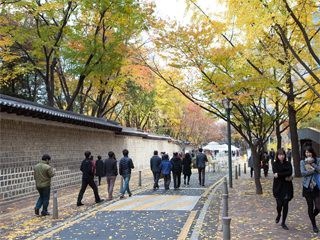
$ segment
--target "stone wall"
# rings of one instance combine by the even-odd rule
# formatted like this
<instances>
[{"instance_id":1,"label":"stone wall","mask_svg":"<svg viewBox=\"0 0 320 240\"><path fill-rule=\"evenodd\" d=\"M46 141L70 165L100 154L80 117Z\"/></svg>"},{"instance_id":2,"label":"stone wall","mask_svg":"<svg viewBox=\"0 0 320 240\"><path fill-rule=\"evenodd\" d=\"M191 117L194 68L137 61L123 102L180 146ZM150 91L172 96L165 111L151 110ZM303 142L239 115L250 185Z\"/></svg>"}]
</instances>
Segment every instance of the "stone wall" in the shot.
<instances>
[{"instance_id":1,"label":"stone wall","mask_svg":"<svg viewBox=\"0 0 320 240\"><path fill-rule=\"evenodd\" d=\"M98 155L105 159L109 151L114 151L118 160L122 157L122 150L126 147L129 151L129 155L133 160L135 166L135 170L149 169L149 161L154 149L171 153L175 151L180 151L180 146L176 144L163 140L148 139L136 136L132 136L118 135L111 131L97 129L68 124L5 113L2 112L0 116L0 189L0 202L5 200L18 199L27 195L31 195L36 193L33 175L33 166L39 162L42 155L46 153L50 155L52 159L51 164L56 170L56 175L53 179L52 186L54 189L81 183L81 173L79 169L81 162L84 158L84 151L90 150L96 161Z\"/></svg>"}]
</instances>

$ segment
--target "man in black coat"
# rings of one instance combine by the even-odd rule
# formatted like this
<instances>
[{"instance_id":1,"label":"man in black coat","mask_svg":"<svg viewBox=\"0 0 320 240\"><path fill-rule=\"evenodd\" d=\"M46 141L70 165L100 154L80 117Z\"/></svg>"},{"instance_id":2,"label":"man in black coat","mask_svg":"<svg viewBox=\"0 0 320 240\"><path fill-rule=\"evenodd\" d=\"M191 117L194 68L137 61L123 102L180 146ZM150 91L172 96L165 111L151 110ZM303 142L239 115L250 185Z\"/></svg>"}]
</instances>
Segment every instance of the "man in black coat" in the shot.
<instances>
[{"instance_id":1,"label":"man in black coat","mask_svg":"<svg viewBox=\"0 0 320 240\"><path fill-rule=\"evenodd\" d=\"M91 157L91 153L90 151L86 151L85 154L85 158L82 162L80 169L81 170L83 174L82 179L82 184L81 189L78 196L77 202L77 206L80 206L85 205L80 201L82 201L83 195L86 189L87 185L88 185L93 189L95 197L95 202L98 203L104 201L103 199L100 199L98 192L98 190L96 185L94 182L94 174L92 166L92 163L90 159Z\"/></svg>"},{"instance_id":2,"label":"man in black coat","mask_svg":"<svg viewBox=\"0 0 320 240\"><path fill-rule=\"evenodd\" d=\"M291 164L292 153L290 148L288 148L287 151L287 156L288 162L290 162Z\"/></svg>"},{"instance_id":3,"label":"man in black coat","mask_svg":"<svg viewBox=\"0 0 320 240\"><path fill-rule=\"evenodd\" d=\"M173 153L173 157L170 161L172 165L172 171L174 183L174 188L175 190L179 188L181 183L181 178L182 166L182 162L180 158L178 157L178 153L176 152Z\"/></svg>"},{"instance_id":4,"label":"man in black coat","mask_svg":"<svg viewBox=\"0 0 320 240\"><path fill-rule=\"evenodd\" d=\"M101 161L101 156L98 156L98 159L95 164L96 164L96 176L98 176L98 181L100 186L101 184L101 177L104 176L103 170L104 168L104 164L102 160Z\"/></svg>"},{"instance_id":5,"label":"man in black coat","mask_svg":"<svg viewBox=\"0 0 320 240\"><path fill-rule=\"evenodd\" d=\"M204 186L205 182L205 170L206 162L208 162L207 157L206 155L202 153L203 149L201 148L199 148L199 152L196 156L196 165L198 169L199 177L199 184L200 186Z\"/></svg>"},{"instance_id":6,"label":"man in black coat","mask_svg":"<svg viewBox=\"0 0 320 240\"><path fill-rule=\"evenodd\" d=\"M271 164L273 165L275 158L275 152L273 148L271 148L271 151L269 153L270 161L271 159Z\"/></svg>"},{"instance_id":7,"label":"man in black coat","mask_svg":"<svg viewBox=\"0 0 320 240\"><path fill-rule=\"evenodd\" d=\"M129 151L126 149L123 150L123 155L124 157L120 159L119 168L119 172L122 177L123 177L125 184L124 182L124 186L120 196L120 199L124 199L126 198L124 195L127 190L128 193L130 198L132 195L132 194L130 190L129 184L131 176L131 169L135 168L134 167L132 159L128 157Z\"/></svg>"},{"instance_id":8,"label":"man in black coat","mask_svg":"<svg viewBox=\"0 0 320 240\"><path fill-rule=\"evenodd\" d=\"M262 164L262 167L264 172L264 176L266 177L268 176L269 164L269 157L267 152L264 152L264 153L261 160Z\"/></svg>"},{"instance_id":9,"label":"man in black coat","mask_svg":"<svg viewBox=\"0 0 320 240\"><path fill-rule=\"evenodd\" d=\"M160 169L159 167L161 162L161 158L158 155L158 151L155 150L154 152L154 156L150 159L150 166L152 173L153 171L154 180L154 184L153 189L156 190L156 188L159 188L158 182L160 177Z\"/></svg>"}]
</instances>

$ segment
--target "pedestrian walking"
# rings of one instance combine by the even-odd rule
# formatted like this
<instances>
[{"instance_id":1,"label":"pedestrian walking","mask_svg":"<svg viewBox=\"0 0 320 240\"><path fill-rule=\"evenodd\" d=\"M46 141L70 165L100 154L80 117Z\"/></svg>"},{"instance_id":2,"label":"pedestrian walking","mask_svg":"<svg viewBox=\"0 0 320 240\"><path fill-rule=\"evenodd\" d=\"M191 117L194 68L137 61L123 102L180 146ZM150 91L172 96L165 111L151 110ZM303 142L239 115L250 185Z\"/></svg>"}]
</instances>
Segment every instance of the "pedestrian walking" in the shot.
<instances>
[{"instance_id":1,"label":"pedestrian walking","mask_svg":"<svg viewBox=\"0 0 320 240\"><path fill-rule=\"evenodd\" d=\"M82 172L82 183L80 191L78 197L77 202L77 206L83 206L82 199L88 184L93 190L96 204L101 202L105 200L104 199L100 199L100 196L99 196L97 187L94 181L94 169L93 164L94 162L90 151L86 151L84 155L85 155L85 159L82 161L80 169Z\"/></svg>"},{"instance_id":2,"label":"pedestrian walking","mask_svg":"<svg viewBox=\"0 0 320 240\"><path fill-rule=\"evenodd\" d=\"M275 152L273 148L272 147L269 153L269 157L271 161L272 166L275 160Z\"/></svg>"},{"instance_id":3,"label":"pedestrian walking","mask_svg":"<svg viewBox=\"0 0 320 240\"><path fill-rule=\"evenodd\" d=\"M129 151L126 149L124 149L123 152L123 158L121 158L119 165L119 172L120 174L123 178L125 182L124 185L123 189L120 196L120 199L124 199L126 198L124 195L126 191L129 195L130 198L132 195L132 194L130 190L129 184L131 176L131 169L135 168L134 167L132 159L128 157Z\"/></svg>"},{"instance_id":4,"label":"pedestrian walking","mask_svg":"<svg viewBox=\"0 0 320 240\"><path fill-rule=\"evenodd\" d=\"M291 162L292 154L291 150L289 147L287 150L287 157L289 162Z\"/></svg>"},{"instance_id":5,"label":"pedestrian walking","mask_svg":"<svg viewBox=\"0 0 320 240\"><path fill-rule=\"evenodd\" d=\"M158 182L160 177L160 167L161 159L158 155L158 151L156 150L155 149L153 157L150 160L150 167L154 177L154 184L153 188L155 191L158 187L159 188Z\"/></svg>"},{"instance_id":6,"label":"pedestrian walking","mask_svg":"<svg viewBox=\"0 0 320 240\"><path fill-rule=\"evenodd\" d=\"M199 185L201 186L205 186L205 170L206 162L208 162L206 155L202 153L203 149L201 148L199 148L199 152L196 156L196 167L198 168L199 178Z\"/></svg>"},{"instance_id":7,"label":"pedestrian walking","mask_svg":"<svg viewBox=\"0 0 320 240\"><path fill-rule=\"evenodd\" d=\"M164 158L163 156L167 153L164 152L161 152L161 160L165 159Z\"/></svg>"},{"instance_id":8,"label":"pedestrian walking","mask_svg":"<svg viewBox=\"0 0 320 240\"><path fill-rule=\"evenodd\" d=\"M319 232L318 228L316 224L316 219L315 219L318 214L320 210L320 183L319 179L320 169L320 158L317 158L316 154L311 146L306 146L304 150L304 160L300 160L300 168L302 176L304 177L302 181L303 189L303 197L305 197L308 207L308 214L312 224L314 233L318 233Z\"/></svg>"},{"instance_id":9,"label":"pedestrian walking","mask_svg":"<svg viewBox=\"0 0 320 240\"><path fill-rule=\"evenodd\" d=\"M107 180L108 196L108 200L112 200L113 198L113 192L114 186L118 172L117 161L114 152L110 151L108 154L109 157L104 161L104 175L105 175Z\"/></svg>"},{"instance_id":10,"label":"pedestrian walking","mask_svg":"<svg viewBox=\"0 0 320 240\"><path fill-rule=\"evenodd\" d=\"M183 168L184 180L184 185L189 185L190 181L190 177L192 173L191 169L192 161L191 155L188 153L186 153L184 158L183 159L182 164Z\"/></svg>"},{"instance_id":11,"label":"pedestrian walking","mask_svg":"<svg viewBox=\"0 0 320 240\"><path fill-rule=\"evenodd\" d=\"M253 177L254 167L254 159L252 155L250 155L250 157L248 159L248 165L250 168L250 177L252 178Z\"/></svg>"},{"instance_id":12,"label":"pedestrian walking","mask_svg":"<svg viewBox=\"0 0 320 240\"><path fill-rule=\"evenodd\" d=\"M94 176L96 176L96 166L94 161L94 157L92 156L91 155L90 159L92 166L92 171Z\"/></svg>"},{"instance_id":13,"label":"pedestrian walking","mask_svg":"<svg viewBox=\"0 0 320 240\"><path fill-rule=\"evenodd\" d=\"M99 159L95 162L96 170L96 176L98 176L98 182L100 186L101 184L101 179L103 175L104 177L104 164L102 160L101 161L101 156L96 157Z\"/></svg>"},{"instance_id":14,"label":"pedestrian walking","mask_svg":"<svg viewBox=\"0 0 320 240\"><path fill-rule=\"evenodd\" d=\"M273 194L276 200L277 205L276 210L277 208L277 216L275 221L278 223L281 217L282 212L282 221L281 225L283 229L288 230L288 228L285 223L288 212L288 206L289 202L293 197L292 171L292 167L291 163L286 160L286 152L282 149L278 149L275 155L275 161L272 167L274 175L273 184Z\"/></svg>"},{"instance_id":15,"label":"pedestrian walking","mask_svg":"<svg viewBox=\"0 0 320 240\"><path fill-rule=\"evenodd\" d=\"M265 151L261 159L262 167L264 172L264 176L266 177L268 176L269 164L269 157L267 152Z\"/></svg>"},{"instance_id":16,"label":"pedestrian walking","mask_svg":"<svg viewBox=\"0 0 320 240\"><path fill-rule=\"evenodd\" d=\"M181 181L182 163L181 158L178 157L178 152L174 152L173 155L172 159L170 161L172 165L172 172L174 184L174 189L176 190L180 188Z\"/></svg>"},{"instance_id":17,"label":"pedestrian walking","mask_svg":"<svg viewBox=\"0 0 320 240\"><path fill-rule=\"evenodd\" d=\"M44 154L42 157L42 161L34 166L34 177L36 185L37 191L38 191L40 196L39 197L35 207L35 214L37 215L41 214L39 212L42 205L42 209L41 216L43 216L50 215L48 211L48 208L50 197L51 178L55 175L54 174L52 167L49 165L51 158L48 154Z\"/></svg>"},{"instance_id":18,"label":"pedestrian walking","mask_svg":"<svg viewBox=\"0 0 320 240\"><path fill-rule=\"evenodd\" d=\"M159 167L162 172L164 179L164 187L167 191L168 190L170 185L171 179L171 175L172 165L170 161L169 160L169 156L166 154L163 155L163 160L161 162Z\"/></svg>"}]
</instances>

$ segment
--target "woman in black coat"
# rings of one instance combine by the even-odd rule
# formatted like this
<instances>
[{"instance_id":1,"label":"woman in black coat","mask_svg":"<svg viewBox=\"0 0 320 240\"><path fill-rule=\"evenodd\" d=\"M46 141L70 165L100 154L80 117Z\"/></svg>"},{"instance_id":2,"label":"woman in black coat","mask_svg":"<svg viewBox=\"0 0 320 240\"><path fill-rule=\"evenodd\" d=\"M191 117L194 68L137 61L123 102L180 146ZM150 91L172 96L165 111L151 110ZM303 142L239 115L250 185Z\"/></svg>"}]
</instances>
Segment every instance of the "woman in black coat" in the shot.
<instances>
[{"instance_id":1,"label":"woman in black coat","mask_svg":"<svg viewBox=\"0 0 320 240\"><path fill-rule=\"evenodd\" d=\"M191 169L192 159L190 154L188 153L186 153L182 163L183 167L184 181L184 185L186 185L186 177L187 179L187 185L189 185L190 179L191 173L192 175Z\"/></svg>"},{"instance_id":2,"label":"woman in black coat","mask_svg":"<svg viewBox=\"0 0 320 240\"><path fill-rule=\"evenodd\" d=\"M104 176L104 171L103 173L104 165L104 164L102 160L101 161L101 156L98 156L98 159L95 164L96 166L96 176L98 176L98 181L100 186L101 184L101 177Z\"/></svg>"},{"instance_id":3,"label":"woman in black coat","mask_svg":"<svg viewBox=\"0 0 320 240\"><path fill-rule=\"evenodd\" d=\"M282 221L281 225L283 229L288 230L288 228L285 223L288 212L288 206L289 202L293 197L292 171L292 167L290 162L286 161L286 154L283 149L279 149L276 154L274 163L272 167L274 175L273 188L273 194L276 199L277 205L277 211L278 215L275 221L278 223L281 217L281 210L282 212Z\"/></svg>"}]
</instances>

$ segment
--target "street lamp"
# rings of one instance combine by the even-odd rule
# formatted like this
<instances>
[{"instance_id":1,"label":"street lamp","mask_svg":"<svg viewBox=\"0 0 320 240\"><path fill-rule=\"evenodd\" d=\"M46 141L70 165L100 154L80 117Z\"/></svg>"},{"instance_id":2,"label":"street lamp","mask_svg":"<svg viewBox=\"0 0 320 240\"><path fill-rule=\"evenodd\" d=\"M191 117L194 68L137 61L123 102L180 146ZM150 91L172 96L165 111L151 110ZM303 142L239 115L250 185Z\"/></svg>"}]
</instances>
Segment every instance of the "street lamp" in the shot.
<instances>
[{"instance_id":1,"label":"street lamp","mask_svg":"<svg viewBox=\"0 0 320 240\"><path fill-rule=\"evenodd\" d=\"M227 112L227 122L228 140L228 156L229 174L229 185L231 189L232 187L232 167L231 150L231 136L230 119L230 112L232 108L232 103L229 98L224 98L222 101L222 103Z\"/></svg>"}]
</instances>

